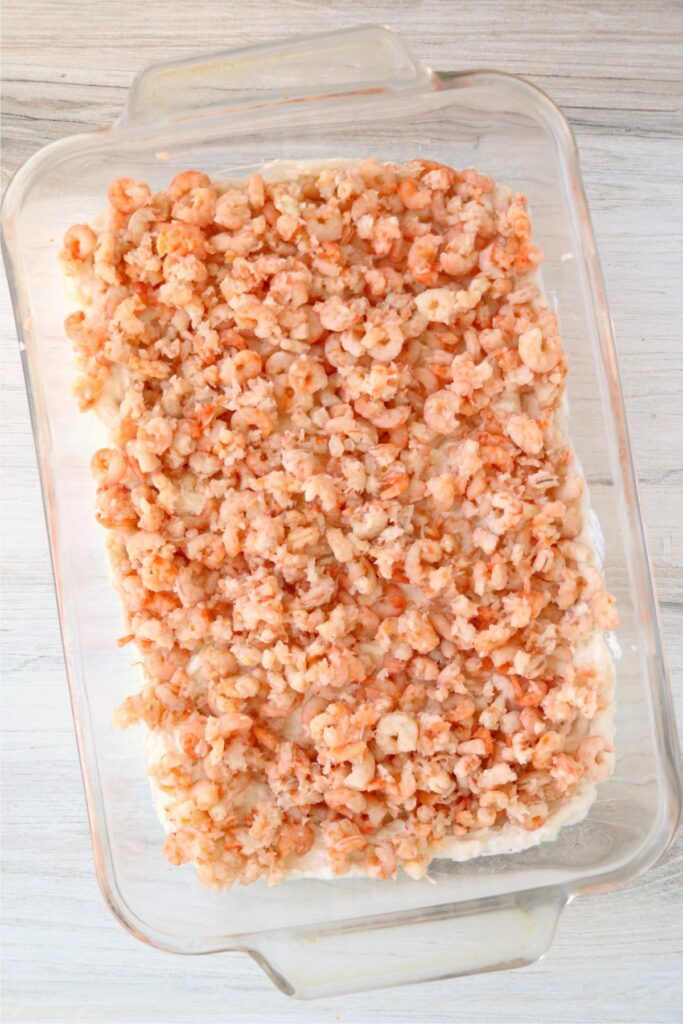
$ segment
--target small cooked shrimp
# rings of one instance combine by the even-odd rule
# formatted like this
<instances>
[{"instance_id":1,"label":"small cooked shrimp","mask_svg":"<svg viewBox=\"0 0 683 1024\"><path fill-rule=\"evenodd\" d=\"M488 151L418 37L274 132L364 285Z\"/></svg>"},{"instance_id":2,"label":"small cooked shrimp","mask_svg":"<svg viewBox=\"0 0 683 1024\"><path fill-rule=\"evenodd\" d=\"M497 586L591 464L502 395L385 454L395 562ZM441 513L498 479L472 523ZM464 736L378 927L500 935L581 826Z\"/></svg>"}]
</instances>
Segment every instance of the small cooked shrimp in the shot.
<instances>
[{"instance_id":1,"label":"small cooked shrimp","mask_svg":"<svg viewBox=\"0 0 683 1024\"><path fill-rule=\"evenodd\" d=\"M500 492L492 495L491 500L492 511L486 518L485 522L489 531L498 537L521 524L524 517L524 503L519 499L511 495Z\"/></svg>"},{"instance_id":2,"label":"small cooked shrimp","mask_svg":"<svg viewBox=\"0 0 683 1024\"><path fill-rule=\"evenodd\" d=\"M256 378L262 373L263 363L261 356L256 352L250 349L245 349L236 353L232 358L232 367L234 371L235 377L241 386L248 381Z\"/></svg>"},{"instance_id":3,"label":"small cooked shrimp","mask_svg":"<svg viewBox=\"0 0 683 1024\"><path fill-rule=\"evenodd\" d=\"M259 408L248 406L242 406L232 414L230 423L231 429L245 432L256 431L265 439L272 434L275 426L271 415L264 410Z\"/></svg>"},{"instance_id":4,"label":"small cooked shrimp","mask_svg":"<svg viewBox=\"0 0 683 1024\"><path fill-rule=\"evenodd\" d=\"M194 189L207 188L211 185L211 180L207 175L201 172L193 170L188 170L179 173L172 179L167 189L167 194L172 201L176 201Z\"/></svg>"},{"instance_id":5,"label":"small cooked shrimp","mask_svg":"<svg viewBox=\"0 0 683 1024\"><path fill-rule=\"evenodd\" d=\"M427 490L434 502L437 508L441 511L449 511L452 507L454 503L456 495L455 481L452 474L448 473L444 473L436 477L431 478L427 484Z\"/></svg>"},{"instance_id":6,"label":"small cooked shrimp","mask_svg":"<svg viewBox=\"0 0 683 1024\"><path fill-rule=\"evenodd\" d=\"M342 369L354 366L356 362L356 358L343 347L341 341L341 336L338 334L330 334L326 340L324 346L325 360L335 369Z\"/></svg>"},{"instance_id":7,"label":"small cooked shrimp","mask_svg":"<svg viewBox=\"0 0 683 1024\"><path fill-rule=\"evenodd\" d=\"M384 715L379 721L375 730L375 741L382 752L389 754L407 753L417 749L418 731L418 724L413 718L404 712L397 711Z\"/></svg>"},{"instance_id":8,"label":"small cooked shrimp","mask_svg":"<svg viewBox=\"0 0 683 1024\"><path fill-rule=\"evenodd\" d=\"M427 209L432 204L432 194L429 188L423 187L421 189L418 183L414 178L404 178L399 183L397 191L405 207L410 210L415 210L419 211Z\"/></svg>"},{"instance_id":9,"label":"small cooked shrimp","mask_svg":"<svg viewBox=\"0 0 683 1024\"><path fill-rule=\"evenodd\" d=\"M447 436L454 435L458 431L460 424L459 414L462 406L462 399L452 391L443 389L428 396L425 402L423 415L426 424L437 433Z\"/></svg>"},{"instance_id":10,"label":"small cooked shrimp","mask_svg":"<svg viewBox=\"0 0 683 1024\"><path fill-rule=\"evenodd\" d=\"M350 818L354 817L361 814L365 811L367 803L365 795L359 791L346 787L336 787L327 790L324 796L325 803L333 810Z\"/></svg>"},{"instance_id":11,"label":"small cooked shrimp","mask_svg":"<svg viewBox=\"0 0 683 1024\"><path fill-rule=\"evenodd\" d=\"M99 484L106 487L120 483L129 471L129 467L123 454L119 449L103 448L95 452L91 460L91 471Z\"/></svg>"},{"instance_id":12,"label":"small cooked shrimp","mask_svg":"<svg viewBox=\"0 0 683 1024\"><path fill-rule=\"evenodd\" d=\"M439 644L439 637L427 615L413 608L403 613L397 621L397 635L399 640L407 643L415 651L421 654L431 653Z\"/></svg>"},{"instance_id":13,"label":"small cooked shrimp","mask_svg":"<svg viewBox=\"0 0 683 1024\"><path fill-rule=\"evenodd\" d=\"M193 714L182 724L178 732L178 743L185 754L194 760L198 760L207 755L210 748L206 738L206 718L198 714Z\"/></svg>"},{"instance_id":14,"label":"small cooked shrimp","mask_svg":"<svg viewBox=\"0 0 683 1024\"><path fill-rule=\"evenodd\" d=\"M536 374L548 373L555 368L561 358L562 352L561 343L556 336L544 336L539 327L532 327L520 336L518 346L519 355L525 365Z\"/></svg>"},{"instance_id":15,"label":"small cooked shrimp","mask_svg":"<svg viewBox=\"0 0 683 1024\"><path fill-rule=\"evenodd\" d=\"M322 830L324 841L329 850L345 859L354 852L364 850L367 845L367 841L360 832L357 825L343 818L323 825Z\"/></svg>"},{"instance_id":16,"label":"small cooked shrimp","mask_svg":"<svg viewBox=\"0 0 683 1024\"><path fill-rule=\"evenodd\" d=\"M86 317L83 311L76 311L68 316L64 322L65 333L74 346L76 350L82 353L94 354L103 348L105 337L101 331L96 329Z\"/></svg>"},{"instance_id":17,"label":"small cooked shrimp","mask_svg":"<svg viewBox=\"0 0 683 1024\"><path fill-rule=\"evenodd\" d=\"M547 768L551 765L556 754L561 753L563 746L563 739L555 730L549 730L541 736L533 749L532 758L533 767L539 770Z\"/></svg>"},{"instance_id":18,"label":"small cooked shrimp","mask_svg":"<svg viewBox=\"0 0 683 1024\"><path fill-rule=\"evenodd\" d=\"M458 305L456 293L449 288L430 288L417 296L415 300L419 312L430 322L437 323L449 324Z\"/></svg>"},{"instance_id":19,"label":"small cooked shrimp","mask_svg":"<svg viewBox=\"0 0 683 1024\"><path fill-rule=\"evenodd\" d=\"M591 735L583 740L577 748L576 759L589 773L591 777L597 781L603 781L611 774L613 761L612 755L615 747L602 735Z\"/></svg>"},{"instance_id":20,"label":"small cooked shrimp","mask_svg":"<svg viewBox=\"0 0 683 1024\"><path fill-rule=\"evenodd\" d=\"M351 770L348 775L344 778L344 786L353 789L364 791L367 789L375 775L376 763L375 759L371 751L367 749L360 758L351 762Z\"/></svg>"},{"instance_id":21,"label":"small cooked shrimp","mask_svg":"<svg viewBox=\"0 0 683 1024\"><path fill-rule=\"evenodd\" d=\"M321 243L332 242L341 239L344 225L341 212L335 206L319 207L315 214L307 214L306 219L306 225L311 236Z\"/></svg>"},{"instance_id":22,"label":"small cooked shrimp","mask_svg":"<svg viewBox=\"0 0 683 1024\"><path fill-rule=\"evenodd\" d=\"M405 339L399 327L385 329L376 328L366 336L363 342L366 346L368 337L372 334L372 344L367 348L368 354L371 358L381 363L389 363L398 358L403 350Z\"/></svg>"},{"instance_id":23,"label":"small cooked shrimp","mask_svg":"<svg viewBox=\"0 0 683 1024\"><path fill-rule=\"evenodd\" d=\"M361 320L361 315L359 311L346 304L338 297L334 296L317 307L317 311L322 327L327 330L337 332L347 331Z\"/></svg>"},{"instance_id":24,"label":"small cooked shrimp","mask_svg":"<svg viewBox=\"0 0 683 1024\"><path fill-rule=\"evenodd\" d=\"M119 483L104 486L98 490L96 506L96 519L102 525L111 529L135 525L138 519L137 514L132 504L130 491Z\"/></svg>"},{"instance_id":25,"label":"small cooked shrimp","mask_svg":"<svg viewBox=\"0 0 683 1024\"><path fill-rule=\"evenodd\" d=\"M160 456L170 448L173 438L174 431L172 423L160 416L152 418L139 426L137 435L139 444L147 451Z\"/></svg>"},{"instance_id":26,"label":"small cooked shrimp","mask_svg":"<svg viewBox=\"0 0 683 1024\"><path fill-rule=\"evenodd\" d=\"M411 410L410 406L405 405L388 408L385 404L379 401L361 397L354 402L354 407L357 413L370 421L374 426L384 430L392 430L404 424L410 416Z\"/></svg>"},{"instance_id":27,"label":"small cooked shrimp","mask_svg":"<svg viewBox=\"0 0 683 1024\"><path fill-rule=\"evenodd\" d=\"M544 825L548 817L548 806L543 800L525 802L515 797L508 805L506 812L507 816L512 823L528 831L534 831Z\"/></svg>"},{"instance_id":28,"label":"small cooked shrimp","mask_svg":"<svg viewBox=\"0 0 683 1024\"><path fill-rule=\"evenodd\" d=\"M315 833L311 825L291 822L283 825L279 832L277 843L277 850L280 856L284 857L291 854L298 857L303 856L311 850L315 840Z\"/></svg>"},{"instance_id":29,"label":"small cooked shrimp","mask_svg":"<svg viewBox=\"0 0 683 1024\"><path fill-rule=\"evenodd\" d=\"M382 196L390 195L396 191L397 177L395 170L390 166L382 163L376 159L366 159L361 162L358 168L358 173L368 187L375 190Z\"/></svg>"},{"instance_id":30,"label":"small cooked shrimp","mask_svg":"<svg viewBox=\"0 0 683 1024\"><path fill-rule=\"evenodd\" d=\"M63 243L65 252L70 259L75 261L82 262L93 256L97 242L97 237L95 233L88 225L82 224L76 224L68 229L64 237Z\"/></svg>"},{"instance_id":31,"label":"small cooked shrimp","mask_svg":"<svg viewBox=\"0 0 683 1024\"><path fill-rule=\"evenodd\" d=\"M609 631L615 630L619 624L619 618L616 609L616 598L602 589L590 599L590 607L595 622L602 629Z\"/></svg>"},{"instance_id":32,"label":"small cooked shrimp","mask_svg":"<svg viewBox=\"0 0 683 1024\"><path fill-rule=\"evenodd\" d=\"M363 862L365 873L371 878L387 880L393 878L396 874L398 862L394 847L389 842L369 846L365 853Z\"/></svg>"},{"instance_id":33,"label":"small cooked shrimp","mask_svg":"<svg viewBox=\"0 0 683 1024\"><path fill-rule=\"evenodd\" d=\"M151 191L146 183L127 177L122 177L111 183L107 191L108 198L112 207L121 213L130 215L150 201Z\"/></svg>"},{"instance_id":34,"label":"small cooked shrimp","mask_svg":"<svg viewBox=\"0 0 683 1024\"><path fill-rule=\"evenodd\" d=\"M294 391L309 394L313 394L322 390L326 387L328 379L324 366L318 361L307 356L300 356L290 366L288 372L289 382Z\"/></svg>"},{"instance_id":35,"label":"small cooked shrimp","mask_svg":"<svg viewBox=\"0 0 683 1024\"><path fill-rule=\"evenodd\" d=\"M405 594L401 587L392 583L386 584L381 597L373 606L376 613L382 619L396 617L400 616L406 607L407 599Z\"/></svg>"},{"instance_id":36,"label":"small cooked shrimp","mask_svg":"<svg viewBox=\"0 0 683 1024\"><path fill-rule=\"evenodd\" d=\"M256 210L262 209L264 205L266 192L263 178L257 173L253 173L248 180L246 188L247 194L251 207Z\"/></svg>"},{"instance_id":37,"label":"small cooked shrimp","mask_svg":"<svg viewBox=\"0 0 683 1024\"><path fill-rule=\"evenodd\" d=\"M212 222L214 217L216 202L216 198L214 190L208 187L194 188L184 195L174 204L172 213L173 217L179 220L202 227L208 227Z\"/></svg>"},{"instance_id":38,"label":"small cooked shrimp","mask_svg":"<svg viewBox=\"0 0 683 1024\"><path fill-rule=\"evenodd\" d=\"M439 274L439 265L438 256L442 240L441 236L434 234L426 234L418 237L413 243L408 253L407 260L407 268L415 280L431 288L438 282Z\"/></svg>"},{"instance_id":39,"label":"small cooked shrimp","mask_svg":"<svg viewBox=\"0 0 683 1024\"><path fill-rule=\"evenodd\" d=\"M221 715L218 719L209 719L206 730L207 739L212 741L219 737L226 738L249 732L252 728L254 723L252 718L248 715L241 713L231 711Z\"/></svg>"},{"instance_id":40,"label":"small cooked shrimp","mask_svg":"<svg viewBox=\"0 0 683 1024\"><path fill-rule=\"evenodd\" d=\"M436 564L441 560L443 553L442 547L437 541L427 540L419 540L412 543L406 554L404 564L406 574L410 583L419 587L424 581L426 573L423 563Z\"/></svg>"},{"instance_id":41,"label":"small cooked shrimp","mask_svg":"<svg viewBox=\"0 0 683 1024\"><path fill-rule=\"evenodd\" d=\"M523 680L519 677L513 676L511 680L513 684L515 698L515 702L519 707L526 708L531 708L536 707L541 704L548 691L548 684L539 679ZM522 686L522 682L526 682L526 686Z\"/></svg>"},{"instance_id":42,"label":"small cooked shrimp","mask_svg":"<svg viewBox=\"0 0 683 1024\"><path fill-rule=\"evenodd\" d=\"M196 225L176 222L162 226L156 241L157 252L162 256L171 255L177 256L194 255L202 256L205 251L205 237L201 229Z\"/></svg>"},{"instance_id":43,"label":"small cooked shrimp","mask_svg":"<svg viewBox=\"0 0 683 1024\"><path fill-rule=\"evenodd\" d=\"M543 448L543 433L538 423L525 414L514 414L507 420L506 431L515 444L528 455L537 455Z\"/></svg>"}]
</instances>

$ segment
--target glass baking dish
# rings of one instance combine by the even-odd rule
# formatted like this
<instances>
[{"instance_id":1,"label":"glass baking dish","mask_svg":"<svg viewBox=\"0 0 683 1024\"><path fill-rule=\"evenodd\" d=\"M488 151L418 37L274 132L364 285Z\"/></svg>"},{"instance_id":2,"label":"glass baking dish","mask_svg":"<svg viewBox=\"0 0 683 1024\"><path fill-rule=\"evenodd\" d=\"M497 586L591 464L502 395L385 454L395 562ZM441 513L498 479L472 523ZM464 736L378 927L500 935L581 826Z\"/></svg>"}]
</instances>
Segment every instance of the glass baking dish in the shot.
<instances>
[{"instance_id":1,"label":"glass baking dish","mask_svg":"<svg viewBox=\"0 0 683 1024\"><path fill-rule=\"evenodd\" d=\"M112 128L53 143L29 160L10 184L3 207L4 242L42 481L66 662L99 882L110 909L135 936L164 950L186 954L246 949L285 993L309 997L522 965L536 960L548 948L562 908L575 895L622 885L646 870L663 852L674 833L680 806L680 774L673 719L608 312L570 128L544 93L518 78L495 72L432 73L415 60L398 37L381 27L367 27L149 66L137 76L124 113ZM382 882L365 879L291 880L270 890L262 883L220 894L199 887L192 868L173 869L161 854L161 830L150 797L141 729L119 734L111 726L112 708L138 684L130 653L113 642L121 631L121 609L109 582L103 533L94 520L89 456L103 441L95 417L79 415L71 391L74 369L62 326L67 309L56 256L66 227L96 214L110 179L127 174L162 188L179 170L196 167L214 176L241 178L274 160L372 156L396 162L420 155L459 167L474 166L529 196L535 238L547 255L542 269L547 295L559 315L569 361L569 431L589 482L591 501L606 533L605 573L620 610L616 727L617 767L584 821L561 832L558 839L518 854L483 857L463 863L434 861L429 879Z\"/></svg>"}]
</instances>

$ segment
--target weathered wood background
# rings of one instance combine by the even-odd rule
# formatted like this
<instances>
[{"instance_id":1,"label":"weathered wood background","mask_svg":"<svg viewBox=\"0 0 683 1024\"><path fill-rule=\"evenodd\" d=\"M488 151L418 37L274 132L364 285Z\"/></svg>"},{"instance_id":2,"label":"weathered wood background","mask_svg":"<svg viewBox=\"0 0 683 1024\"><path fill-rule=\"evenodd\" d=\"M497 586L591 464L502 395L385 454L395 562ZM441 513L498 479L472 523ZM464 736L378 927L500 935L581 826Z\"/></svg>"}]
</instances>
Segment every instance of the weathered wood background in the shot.
<instances>
[{"instance_id":1,"label":"weathered wood background","mask_svg":"<svg viewBox=\"0 0 683 1024\"><path fill-rule=\"evenodd\" d=\"M543 0L406 0L348 3L331 0L262 0L249 4L225 0L4 0L4 93L3 186L19 164L50 140L110 123L119 113L135 71L147 61L285 35L372 21L387 23L404 35L420 58L439 69L487 66L523 74L547 90L569 115L576 134L615 327L631 431L679 721L683 721L683 327L682 294L683 167L683 6L676 0ZM137 943L122 931L102 903L95 881L60 644L30 424L6 288L3 281L2 356L3 444L3 677L4 837L3 962L6 1021L261 1022L682 1021L683 1015L683 843L680 838L661 863L630 889L576 901L563 916L555 942L544 962L520 971L301 1005L276 993L251 959L238 955L175 959Z\"/></svg>"}]
</instances>

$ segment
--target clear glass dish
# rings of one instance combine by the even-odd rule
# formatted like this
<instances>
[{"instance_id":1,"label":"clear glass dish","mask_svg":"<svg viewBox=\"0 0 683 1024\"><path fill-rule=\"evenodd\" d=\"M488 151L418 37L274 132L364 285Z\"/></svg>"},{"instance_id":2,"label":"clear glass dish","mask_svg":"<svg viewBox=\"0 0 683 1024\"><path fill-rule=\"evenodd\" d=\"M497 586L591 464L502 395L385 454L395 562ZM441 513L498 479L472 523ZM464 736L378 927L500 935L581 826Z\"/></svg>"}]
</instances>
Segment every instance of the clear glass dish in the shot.
<instances>
[{"instance_id":1,"label":"clear glass dish","mask_svg":"<svg viewBox=\"0 0 683 1024\"><path fill-rule=\"evenodd\" d=\"M100 886L113 913L137 937L170 952L199 953L248 950L284 992L309 997L521 965L539 958L550 943L561 909L575 895L622 885L646 870L663 853L675 830L680 804L680 773L673 718L608 313L571 131L547 96L518 78L489 71L433 74L417 62L396 35L376 26L149 66L136 78L124 114L112 128L51 144L27 162L8 188L3 211L5 258L11 283L45 501L66 662ZM242 177L273 159L316 159L372 156L401 162L419 154L456 166L475 166L529 196L536 240L545 251L545 291L558 312L569 361L569 431L589 482L592 504L606 532L605 572L620 609L616 728L617 768L583 822L562 831L558 839L522 853L432 864L431 881L292 880L270 890L262 883L220 894L200 888L191 868L173 869L162 857L160 827L150 797L141 729L122 734L111 729L112 708L137 685L130 652L113 643L121 631L121 609L109 582L103 531L94 520L89 455L101 442L95 417L79 415L71 393L74 371L62 324L67 310L56 256L66 227L97 212L110 179L126 174L163 187L176 172L195 166L214 176Z\"/></svg>"}]
</instances>

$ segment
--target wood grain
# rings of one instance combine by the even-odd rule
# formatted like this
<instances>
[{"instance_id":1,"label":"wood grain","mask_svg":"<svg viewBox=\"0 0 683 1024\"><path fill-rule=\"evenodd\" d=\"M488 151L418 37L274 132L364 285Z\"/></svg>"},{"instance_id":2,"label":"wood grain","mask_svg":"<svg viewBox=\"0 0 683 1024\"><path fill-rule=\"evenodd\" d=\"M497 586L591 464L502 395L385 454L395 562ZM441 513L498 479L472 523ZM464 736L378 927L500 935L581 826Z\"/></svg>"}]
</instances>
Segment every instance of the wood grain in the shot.
<instances>
[{"instance_id":1,"label":"wood grain","mask_svg":"<svg viewBox=\"0 0 683 1024\"><path fill-rule=\"evenodd\" d=\"M183 0L4 0L2 181L45 142L106 125L119 114L135 71L147 61L288 34L372 21L390 24L411 43L417 55L436 68L493 67L526 75L549 92L569 116L575 129L615 327L627 408L679 722L683 721L683 351L681 304L683 201L679 182L683 156L683 6L675 0L628 2L424 0L362 3L262 0L252 5ZM682 1021L683 1013L683 844L680 838L660 864L637 883L620 892L577 900L564 914L555 943L543 962L521 971L301 1005L280 997L249 958L237 955L174 959L129 938L104 908L95 880L63 665L28 412L6 286L2 285L2 390L3 604L2 625L4 808L3 972L6 1021L218 1022L413 1021Z\"/></svg>"}]
</instances>

